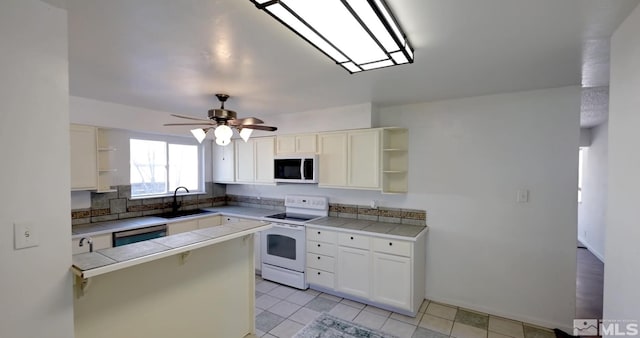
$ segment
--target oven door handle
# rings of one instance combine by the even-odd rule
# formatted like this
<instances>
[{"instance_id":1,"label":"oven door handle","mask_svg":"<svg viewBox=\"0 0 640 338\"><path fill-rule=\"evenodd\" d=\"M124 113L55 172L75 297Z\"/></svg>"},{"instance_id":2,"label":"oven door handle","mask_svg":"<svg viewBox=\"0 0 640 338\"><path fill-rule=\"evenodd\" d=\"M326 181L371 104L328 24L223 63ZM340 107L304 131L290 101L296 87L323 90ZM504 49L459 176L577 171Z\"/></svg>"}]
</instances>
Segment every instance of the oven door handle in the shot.
<instances>
[{"instance_id":1,"label":"oven door handle","mask_svg":"<svg viewBox=\"0 0 640 338\"><path fill-rule=\"evenodd\" d=\"M285 224L281 223L271 223L274 228L280 228L299 231L304 231L305 229L306 228L302 225Z\"/></svg>"}]
</instances>

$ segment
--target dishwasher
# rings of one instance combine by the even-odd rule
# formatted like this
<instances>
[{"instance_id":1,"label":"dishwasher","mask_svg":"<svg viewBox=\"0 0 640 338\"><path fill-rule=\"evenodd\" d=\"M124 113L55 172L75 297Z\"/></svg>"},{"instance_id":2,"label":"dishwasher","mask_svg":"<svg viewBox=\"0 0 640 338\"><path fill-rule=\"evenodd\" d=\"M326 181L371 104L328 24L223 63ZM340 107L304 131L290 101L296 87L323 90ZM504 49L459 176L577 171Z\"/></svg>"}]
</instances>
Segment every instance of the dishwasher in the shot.
<instances>
[{"instance_id":1,"label":"dishwasher","mask_svg":"<svg viewBox=\"0 0 640 338\"><path fill-rule=\"evenodd\" d=\"M166 236L167 234L167 224L162 224L164 225L159 225L116 232L113 233L113 247L116 247L138 242Z\"/></svg>"}]
</instances>

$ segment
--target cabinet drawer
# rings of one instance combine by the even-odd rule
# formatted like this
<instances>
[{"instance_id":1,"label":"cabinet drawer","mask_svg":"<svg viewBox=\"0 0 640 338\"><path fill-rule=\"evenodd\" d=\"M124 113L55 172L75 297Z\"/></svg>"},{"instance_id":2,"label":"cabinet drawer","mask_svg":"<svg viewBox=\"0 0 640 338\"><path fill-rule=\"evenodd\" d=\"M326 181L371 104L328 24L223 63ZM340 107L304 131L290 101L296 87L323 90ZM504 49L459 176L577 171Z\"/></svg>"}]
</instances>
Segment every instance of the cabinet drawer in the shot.
<instances>
[{"instance_id":1,"label":"cabinet drawer","mask_svg":"<svg viewBox=\"0 0 640 338\"><path fill-rule=\"evenodd\" d=\"M330 272L334 272L335 260L333 257L323 255L308 253L306 259L307 263L307 267L325 271Z\"/></svg>"},{"instance_id":2,"label":"cabinet drawer","mask_svg":"<svg viewBox=\"0 0 640 338\"><path fill-rule=\"evenodd\" d=\"M307 244L307 251L310 253L318 254L333 257L335 257L336 251L336 247L334 244L330 244L312 241L308 241Z\"/></svg>"},{"instance_id":3,"label":"cabinet drawer","mask_svg":"<svg viewBox=\"0 0 640 338\"><path fill-rule=\"evenodd\" d=\"M338 236L338 245L344 246L363 249L369 249L370 245L370 237L362 235L354 234L340 233Z\"/></svg>"},{"instance_id":4,"label":"cabinet drawer","mask_svg":"<svg viewBox=\"0 0 640 338\"><path fill-rule=\"evenodd\" d=\"M332 231L327 231L320 229L307 228L307 239L314 241L328 243L335 244L337 239L337 233Z\"/></svg>"},{"instance_id":5,"label":"cabinet drawer","mask_svg":"<svg viewBox=\"0 0 640 338\"><path fill-rule=\"evenodd\" d=\"M397 240L378 238L373 238L373 250L377 252L381 252L396 255L410 257L411 255L411 242Z\"/></svg>"},{"instance_id":6,"label":"cabinet drawer","mask_svg":"<svg viewBox=\"0 0 640 338\"><path fill-rule=\"evenodd\" d=\"M311 268L307 268L307 280L310 284L314 284L320 286L331 289L334 289L334 274L330 272L321 271L316 269Z\"/></svg>"}]
</instances>

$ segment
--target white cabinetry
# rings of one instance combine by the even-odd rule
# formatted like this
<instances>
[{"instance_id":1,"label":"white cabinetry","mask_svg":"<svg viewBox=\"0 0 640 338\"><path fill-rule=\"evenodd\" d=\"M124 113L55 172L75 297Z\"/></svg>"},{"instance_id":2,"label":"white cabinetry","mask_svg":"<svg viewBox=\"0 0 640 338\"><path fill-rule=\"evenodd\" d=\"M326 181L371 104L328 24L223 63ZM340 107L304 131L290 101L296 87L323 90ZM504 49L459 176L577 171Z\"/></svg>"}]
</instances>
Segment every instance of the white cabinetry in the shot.
<instances>
[{"instance_id":1,"label":"white cabinetry","mask_svg":"<svg viewBox=\"0 0 640 338\"><path fill-rule=\"evenodd\" d=\"M235 148L236 142L232 142L226 146L220 146L216 144L213 144L213 181L217 183L235 183Z\"/></svg>"},{"instance_id":2,"label":"white cabinetry","mask_svg":"<svg viewBox=\"0 0 640 338\"><path fill-rule=\"evenodd\" d=\"M319 145L319 186L328 187L347 187L347 173L348 169L347 164L348 159L347 148L347 133L327 133L318 135Z\"/></svg>"},{"instance_id":3,"label":"white cabinetry","mask_svg":"<svg viewBox=\"0 0 640 338\"><path fill-rule=\"evenodd\" d=\"M215 216L207 217L198 219L198 227L199 229L222 225L221 224L222 220L222 216L217 215Z\"/></svg>"},{"instance_id":4,"label":"white cabinetry","mask_svg":"<svg viewBox=\"0 0 640 338\"><path fill-rule=\"evenodd\" d=\"M93 242L93 249L94 251L102 249L111 248L112 246L112 233L98 235L94 236L90 236ZM72 254L77 254L82 253L89 252L91 246L85 241L82 247L78 246L81 238L72 239Z\"/></svg>"},{"instance_id":5,"label":"white cabinetry","mask_svg":"<svg viewBox=\"0 0 640 338\"><path fill-rule=\"evenodd\" d=\"M315 154L317 151L317 134L299 134L297 135L280 135L276 137L276 154Z\"/></svg>"},{"instance_id":6,"label":"white cabinetry","mask_svg":"<svg viewBox=\"0 0 640 338\"><path fill-rule=\"evenodd\" d=\"M424 233L414 241L343 231L330 231L323 227L307 225L307 279L311 287L323 291L370 304L409 315L415 315L424 299L425 285L425 248Z\"/></svg>"},{"instance_id":7,"label":"white cabinetry","mask_svg":"<svg viewBox=\"0 0 640 338\"><path fill-rule=\"evenodd\" d=\"M97 158L98 168L97 172L98 176L98 183L97 192L113 192L118 190L112 188L112 183L113 175L117 170L114 165L116 148L112 146L108 136L108 131L104 129L97 129Z\"/></svg>"},{"instance_id":8,"label":"white cabinetry","mask_svg":"<svg viewBox=\"0 0 640 338\"><path fill-rule=\"evenodd\" d=\"M382 193L406 193L408 190L408 130L403 128L384 128L382 136L383 140L382 177Z\"/></svg>"},{"instance_id":9,"label":"white cabinetry","mask_svg":"<svg viewBox=\"0 0 640 338\"><path fill-rule=\"evenodd\" d=\"M328 187L367 189L380 189L380 129L365 129L352 131L325 133L318 136L320 146L319 157L319 186Z\"/></svg>"},{"instance_id":10,"label":"white cabinetry","mask_svg":"<svg viewBox=\"0 0 640 338\"><path fill-rule=\"evenodd\" d=\"M234 141L235 145L235 181L238 183L256 183L265 184L274 183L273 173L273 163L275 147L274 144L275 137L264 137L260 138L253 138L246 142L239 140Z\"/></svg>"},{"instance_id":11,"label":"white cabinetry","mask_svg":"<svg viewBox=\"0 0 640 338\"><path fill-rule=\"evenodd\" d=\"M98 186L97 169L97 130L94 126L70 125L70 152L71 190L97 190Z\"/></svg>"}]
</instances>

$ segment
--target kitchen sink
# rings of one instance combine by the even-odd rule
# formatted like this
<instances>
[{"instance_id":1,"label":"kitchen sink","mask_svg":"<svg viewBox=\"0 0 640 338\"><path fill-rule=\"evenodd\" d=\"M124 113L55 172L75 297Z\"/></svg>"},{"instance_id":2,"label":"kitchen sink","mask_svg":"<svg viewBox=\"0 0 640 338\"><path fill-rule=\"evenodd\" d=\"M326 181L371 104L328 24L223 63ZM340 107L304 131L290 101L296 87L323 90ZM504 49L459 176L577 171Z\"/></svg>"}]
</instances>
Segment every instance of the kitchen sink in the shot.
<instances>
[{"instance_id":1,"label":"kitchen sink","mask_svg":"<svg viewBox=\"0 0 640 338\"><path fill-rule=\"evenodd\" d=\"M215 213L215 211L211 211L199 209L194 209L196 210L185 210L174 212L168 212L156 215L156 216L169 219L197 215L202 214Z\"/></svg>"}]
</instances>

